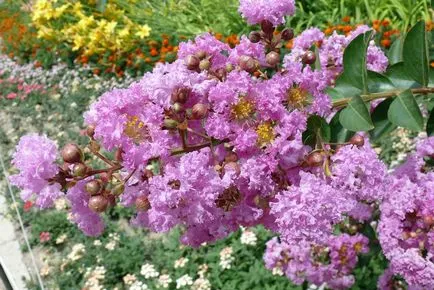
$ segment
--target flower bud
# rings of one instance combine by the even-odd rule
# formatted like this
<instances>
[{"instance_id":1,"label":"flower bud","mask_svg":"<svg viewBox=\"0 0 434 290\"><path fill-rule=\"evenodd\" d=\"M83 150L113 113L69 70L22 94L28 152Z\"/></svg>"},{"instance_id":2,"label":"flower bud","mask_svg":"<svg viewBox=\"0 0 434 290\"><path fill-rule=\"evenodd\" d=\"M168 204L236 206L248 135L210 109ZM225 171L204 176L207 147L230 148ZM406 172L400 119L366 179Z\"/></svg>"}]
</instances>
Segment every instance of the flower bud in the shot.
<instances>
[{"instance_id":1,"label":"flower bud","mask_svg":"<svg viewBox=\"0 0 434 290\"><path fill-rule=\"evenodd\" d=\"M302 60L302 62L305 64L309 65L314 64L316 60L316 56L314 52L310 51L308 51L303 55Z\"/></svg>"},{"instance_id":2,"label":"flower bud","mask_svg":"<svg viewBox=\"0 0 434 290\"><path fill-rule=\"evenodd\" d=\"M364 144L364 137L358 134L355 135L349 140L350 144L355 145L358 147L362 147Z\"/></svg>"},{"instance_id":3,"label":"flower bud","mask_svg":"<svg viewBox=\"0 0 434 290\"><path fill-rule=\"evenodd\" d=\"M232 64L231 63L227 63L225 67L226 71L226 72L231 73L229 72L233 71L234 68Z\"/></svg>"},{"instance_id":4,"label":"flower bud","mask_svg":"<svg viewBox=\"0 0 434 290\"><path fill-rule=\"evenodd\" d=\"M200 61L200 60L197 56L193 55L188 55L185 59L185 63L188 69L191 70L196 70L198 68Z\"/></svg>"},{"instance_id":5,"label":"flower bud","mask_svg":"<svg viewBox=\"0 0 434 290\"><path fill-rule=\"evenodd\" d=\"M95 125L89 125L86 130L86 134L91 138L93 138L95 133L95 127L96 129Z\"/></svg>"},{"instance_id":6,"label":"flower bud","mask_svg":"<svg viewBox=\"0 0 434 290\"><path fill-rule=\"evenodd\" d=\"M76 177L82 177L86 174L87 170L87 166L85 164L81 163L77 163L73 165L73 170L72 168L73 176Z\"/></svg>"},{"instance_id":7,"label":"flower bud","mask_svg":"<svg viewBox=\"0 0 434 290\"><path fill-rule=\"evenodd\" d=\"M261 23L261 27L262 31L266 34L272 34L274 32L274 28L273 24L269 21L267 20L263 20Z\"/></svg>"},{"instance_id":8,"label":"flower bud","mask_svg":"<svg viewBox=\"0 0 434 290\"><path fill-rule=\"evenodd\" d=\"M61 155L64 161L64 162L71 163L77 163L81 161L83 155L81 149L75 144L68 144L64 146L62 150Z\"/></svg>"},{"instance_id":9,"label":"flower bud","mask_svg":"<svg viewBox=\"0 0 434 290\"><path fill-rule=\"evenodd\" d=\"M266 56L266 60L267 64L268 64L273 67L277 65L280 61L280 56L277 52L271 51Z\"/></svg>"},{"instance_id":10,"label":"flower bud","mask_svg":"<svg viewBox=\"0 0 434 290\"><path fill-rule=\"evenodd\" d=\"M98 194L100 193L102 189L101 182L97 180L92 180L88 182L87 182L85 186L85 190L90 194L93 196Z\"/></svg>"},{"instance_id":11,"label":"flower bud","mask_svg":"<svg viewBox=\"0 0 434 290\"><path fill-rule=\"evenodd\" d=\"M175 111L177 113L182 112L184 108L184 106L180 103L176 102L178 103L174 103L172 106L173 111Z\"/></svg>"},{"instance_id":12,"label":"flower bud","mask_svg":"<svg viewBox=\"0 0 434 290\"><path fill-rule=\"evenodd\" d=\"M434 225L434 217L430 215L428 216L424 216L423 220L425 224L425 225L430 227L430 226Z\"/></svg>"},{"instance_id":13,"label":"flower bud","mask_svg":"<svg viewBox=\"0 0 434 290\"><path fill-rule=\"evenodd\" d=\"M208 107L204 104L200 103L196 103L192 108L192 115L193 119L198 119L196 120L202 119L206 117L208 112Z\"/></svg>"},{"instance_id":14,"label":"flower bud","mask_svg":"<svg viewBox=\"0 0 434 290\"><path fill-rule=\"evenodd\" d=\"M125 188L125 184L123 182L115 186L112 190L112 194L116 196L118 196L122 194L124 192Z\"/></svg>"},{"instance_id":15,"label":"flower bud","mask_svg":"<svg viewBox=\"0 0 434 290\"><path fill-rule=\"evenodd\" d=\"M168 129L173 129L177 128L178 124L179 123L175 120L169 118L165 118L164 121L164 127Z\"/></svg>"},{"instance_id":16,"label":"flower bud","mask_svg":"<svg viewBox=\"0 0 434 290\"><path fill-rule=\"evenodd\" d=\"M248 37L251 42L254 43L258 43L261 39L261 35L260 33L256 31L252 31L251 33L250 31L249 37Z\"/></svg>"},{"instance_id":17,"label":"flower bud","mask_svg":"<svg viewBox=\"0 0 434 290\"><path fill-rule=\"evenodd\" d=\"M199 69L202 70L208 70L210 68L211 64L211 63L208 59L204 59L200 61L199 65Z\"/></svg>"},{"instance_id":18,"label":"flower bud","mask_svg":"<svg viewBox=\"0 0 434 290\"><path fill-rule=\"evenodd\" d=\"M207 54L206 51L200 50L196 52L195 55L199 60L204 60L202 59L206 58Z\"/></svg>"},{"instance_id":19,"label":"flower bud","mask_svg":"<svg viewBox=\"0 0 434 290\"><path fill-rule=\"evenodd\" d=\"M187 101L189 96L191 92L191 89L186 87L182 87L174 90L171 95L171 101L174 103L179 103L183 104Z\"/></svg>"},{"instance_id":20,"label":"flower bud","mask_svg":"<svg viewBox=\"0 0 434 290\"><path fill-rule=\"evenodd\" d=\"M227 72L225 68L220 68L216 70L215 75L218 79L223 80L226 76Z\"/></svg>"},{"instance_id":21,"label":"flower bud","mask_svg":"<svg viewBox=\"0 0 434 290\"><path fill-rule=\"evenodd\" d=\"M239 60L239 64L241 69L246 71L250 73L252 73L257 70L258 66L258 65L257 61L253 58L249 56L244 55L242 56L241 56Z\"/></svg>"},{"instance_id":22,"label":"flower bud","mask_svg":"<svg viewBox=\"0 0 434 290\"><path fill-rule=\"evenodd\" d=\"M281 32L281 38L286 41L288 41L294 38L294 33L293 29L289 28L285 29Z\"/></svg>"},{"instance_id":23,"label":"flower bud","mask_svg":"<svg viewBox=\"0 0 434 290\"><path fill-rule=\"evenodd\" d=\"M306 162L308 166L314 167L322 165L324 159L322 154L318 152L314 152L310 154L307 159Z\"/></svg>"},{"instance_id":24,"label":"flower bud","mask_svg":"<svg viewBox=\"0 0 434 290\"><path fill-rule=\"evenodd\" d=\"M238 176L241 172L241 169L239 164L236 162L229 162L224 165L224 172L234 171Z\"/></svg>"},{"instance_id":25,"label":"flower bud","mask_svg":"<svg viewBox=\"0 0 434 290\"><path fill-rule=\"evenodd\" d=\"M105 197L101 195L96 195L98 196L92 196L89 200L88 205L91 210L95 212L100 213L104 212L107 208L109 203L106 197Z\"/></svg>"},{"instance_id":26,"label":"flower bud","mask_svg":"<svg viewBox=\"0 0 434 290\"><path fill-rule=\"evenodd\" d=\"M145 196L140 196L136 199L135 204L137 211L146 211L150 209L151 207L151 205L147 197Z\"/></svg>"}]
</instances>

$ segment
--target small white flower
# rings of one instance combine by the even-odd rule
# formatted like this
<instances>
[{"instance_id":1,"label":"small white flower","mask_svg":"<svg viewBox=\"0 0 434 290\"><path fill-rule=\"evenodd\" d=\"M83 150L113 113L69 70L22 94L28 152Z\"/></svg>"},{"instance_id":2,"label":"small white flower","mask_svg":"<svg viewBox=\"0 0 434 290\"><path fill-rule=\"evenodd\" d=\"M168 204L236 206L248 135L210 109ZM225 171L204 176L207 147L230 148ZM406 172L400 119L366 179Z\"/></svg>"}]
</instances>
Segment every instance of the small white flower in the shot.
<instances>
[{"instance_id":1,"label":"small white flower","mask_svg":"<svg viewBox=\"0 0 434 290\"><path fill-rule=\"evenodd\" d=\"M132 290L147 290L149 289L148 286L141 281L137 281L135 282L127 289Z\"/></svg>"},{"instance_id":2,"label":"small white flower","mask_svg":"<svg viewBox=\"0 0 434 290\"><path fill-rule=\"evenodd\" d=\"M191 286L193 283L193 279L187 274L182 276L176 280L176 289L179 289L186 286Z\"/></svg>"},{"instance_id":3,"label":"small white flower","mask_svg":"<svg viewBox=\"0 0 434 290\"><path fill-rule=\"evenodd\" d=\"M211 290L211 284L209 280L205 278L201 277L197 279L196 279L193 284L191 288L193 290Z\"/></svg>"},{"instance_id":4,"label":"small white flower","mask_svg":"<svg viewBox=\"0 0 434 290\"><path fill-rule=\"evenodd\" d=\"M117 241L111 241L105 245L105 248L110 251L113 251L115 248L117 243L115 242Z\"/></svg>"},{"instance_id":5,"label":"small white flower","mask_svg":"<svg viewBox=\"0 0 434 290\"><path fill-rule=\"evenodd\" d=\"M56 240L56 244L60 244L64 243L65 239L66 241L67 235L65 234L61 234L63 235L58 236Z\"/></svg>"},{"instance_id":6,"label":"small white flower","mask_svg":"<svg viewBox=\"0 0 434 290\"><path fill-rule=\"evenodd\" d=\"M72 261L75 261L81 258L85 252L85 248L84 244L78 243L80 244L75 244L72 248L70 253L68 254L67 258Z\"/></svg>"},{"instance_id":7,"label":"small white flower","mask_svg":"<svg viewBox=\"0 0 434 290\"><path fill-rule=\"evenodd\" d=\"M235 259L232 255L233 251L232 247L225 247L220 253L220 260L219 264L220 266L223 270L228 269L230 269L232 263Z\"/></svg>"},{"instance_id":8,"label":"small white flower","mask_svg":"<svg viewBox=\"0 0 434 290\"><path fill-rule=\"evenodd\" d=\"M174 266L175 269L180 268L186 267L185 266L189 260L188 258L181 257L181 258L175 261Z\"/></svg>"},{"instance_id":9,"label":"small white flower","mask_svg":"<svg viewBox=\"0 0 434 290\"><path fill-rule=\"evenodd\" d=\"M168 288L170 283L172 282L171 276L167 274L163 274L158 278L157 285L158 288Z\"/></svg>"},{"instance_id":10,"label":"small white flower","mask_svg":"<svg viewBox=\"0 0 434 290\"><path fill-rule=\"evenodd\" d=\"M127 285L131 285L135 282L136 282L137 279L135 275L133 274L128 274L123 277L124 284L125 283Z\"/></svg>"},{"instance_id":11,"label":"small white flower","mask_svg":"<svg viewBox=\"0 0 434 290\"><path fill-rule=\"evenodd\" d=\"M280 267L276 267L272 269L272 274L276 276L283 276L284 274L281 268Z\"/></svg>"},{"instance_id":12,"label":"small white flower","mask_svg":"<svg viewBox=\"0 0 434 290\"><path fill-rule=\"evenodd\" d=\"M143 265L142 265L140 274L144 276L145 279L154 278L159 276L159 274L156 270L154 266L154 265L147 263Z\"/></svg>"},{"instance_id":13,"label":"small white flower","mask_svg":"<svg viewBox=\"0 0 434 290\"><path fill-rule=\"evenodd\" d=\"M93 243L94 246L101 246L102 245L101 241L97 239L97 241L96 239Z\"/></svg>"},{"instance_id":14,"label":"small white flower","mask_svg":"<svg viewBox=\"0 0 434 290\"><path fill-rule=\"evenodd\" d=\"M243 230L241 235L240 240L242 244L247 245L255 246L257 243L257 239L256 235L253 231L245 230Z\"/></svg>"}]
</instances>

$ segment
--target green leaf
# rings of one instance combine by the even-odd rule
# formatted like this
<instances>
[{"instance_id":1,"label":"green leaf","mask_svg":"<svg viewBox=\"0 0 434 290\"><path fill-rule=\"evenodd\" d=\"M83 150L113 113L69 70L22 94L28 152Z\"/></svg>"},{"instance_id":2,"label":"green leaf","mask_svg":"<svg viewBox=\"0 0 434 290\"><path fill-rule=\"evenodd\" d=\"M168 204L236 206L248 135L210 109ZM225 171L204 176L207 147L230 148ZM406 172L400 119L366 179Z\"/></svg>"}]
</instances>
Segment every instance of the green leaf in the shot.
<instances>
[{"instance_id":1,"label":"green leaf","mask_svg":"<svg viewBox=\"0 0 434 290\"><path fill-rule=\"evenodd\" d=\"M307 128L305 132L303 132L302 137L303 143L312 147L313 148L321 141L329 142L331 134L329 126L325 119L316 115L312 115L314 116L309 117L307 121Z\"/></svg>"},{"instance_id":2,"label":"green leaf","mask_svg":"<svg viewBox=\"0 0 434 290\"><path fill-rule=\"evenodd\" d=\"M356 96L351 99L346 108L342 110L340 114L339 119L343 127L351 131L357 132L358 131L368 131L374 128L369 112L363 100L360 96Z\"/></svg>"},{"instance_id":3,"label":"green leaf","mask_svg":"<svg viewBox=\"0 0 434 290\"><path fill-rule=\"evenodd\" d=\"M423 86L427 86L429 77L429 72L428 49L425 28L425 21L419 21L407 34L404 42L403 49L403 55L404 65L407 72L410 77L415 80Z\"/></svg>"},{"instance_id":4,"label":"green leaf","mask_svg":"<svg viewBox=\"0 0 434 290\"><path fill-rule=\"evenodd\" d=\"M397 38L392 44L389 50L387 55L389 60L389 65L393 65L399 62L402 62L403 60L403 42L401 38Z\"/></svg>"},{"instance_id":5,"label":"green leaf","mask_svg":"<svg viewBox=\"0 0 434 290\"><path fill-rule=\"evenodd\" d=\"M107 0L99 0L98 3L98 10L102 13L104 12L107 4Z\"/></svg>"},{"instance_id":6,"label":"green leaf","mask_svg":"<svg viewBox=\"0 0 434 290\"><path fill-rule=\"evenodd\" d=\"M404 89L416 88L421 87L421 85L417 83L417 82L410 78L406 71L406 69L403 62L399 62L390 67L389 68L386 73L386 75L393 84L397 89Z\"/></svg>"},{"instance_id":7,"label":"green leaf","mask_svg":"<svg viewBox=\"0 0 434 290\"><path fill-rule=\"evenodd\" d=\"M394 99L386 99L378 105L374 110L372 114L372 120L375 127L374 129L370 131L370 136L372 141L376 141L380 139L384 136L393 131L397 126L390 122L388 118L388 111L390 106Z\"/></svg>"},{"instance_id":8,"label":"green leaf","mask_svg":"<svg viewBox=\"0 0 434 290\"><path fill-rule=\"evenodd\" d=\"M330 142L335 143L343 143L348 141L355 133L355 132L347 130L347 129L343 127L339 120L339 116L341 112L342 111L338 111L331 120L329 124L330 126L331 131L331 135Z\"/></svg>"},{"instance_id":9,"label":"green leaf","mask_svg":"<svg viewBox=\"0 0 434 290\"><path fill-rule=\"evenodd\" d=\"M426 129L428 137L429 136L433 136L434 134L434 108L431 112L427 122Z\"/></svg>"},{"instance_id":10,"label":"green leaf","mask_svg":"<svg viewBox=\"0 0 434 290\"><path fill-rule=\"evenodd\" d=\"M388 111L388 117L390 121L394 124L398 126L404 127L414 131L419 131L423 130L423 126L424 120L418 105L411 91L412 90L406 90L397 96L392 103Z\"/></svg>"},{"instance_id":11,"label":"green leaf","mask_svg":"<svg viewBox=\"0 0 434 290\"><path fill-rule=\"evenodd\" d=\"M370 71L368 71L368 89L370 93L374 93L386 91L395 89L394 85L388 77L382 74L376 72Z\"/></svg>"}]
</instances>

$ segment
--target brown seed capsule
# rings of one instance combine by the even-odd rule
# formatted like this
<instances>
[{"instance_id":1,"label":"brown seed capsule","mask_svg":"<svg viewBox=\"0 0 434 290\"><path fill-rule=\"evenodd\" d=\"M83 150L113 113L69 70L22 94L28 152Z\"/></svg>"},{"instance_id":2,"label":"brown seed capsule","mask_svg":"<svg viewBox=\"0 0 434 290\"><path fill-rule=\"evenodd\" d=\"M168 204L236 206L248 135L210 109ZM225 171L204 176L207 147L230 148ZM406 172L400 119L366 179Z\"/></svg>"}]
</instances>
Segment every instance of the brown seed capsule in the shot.
<instances>
[{"instance_id":1,"label":"brown seed capsule","mask_svg":"<svg viewBox=\"0 0 434 290\"><path fill-rule=\"evenodd\" d=\"M110 207L114 207L116 204L117 203L116 196L112 194L108 193L109 194L104 195L108 202L108 206Z\"/></svg>"},{"instance_id":2,"label":"brown seed capsule","mask_svg":"<svg viewBox=\"0 0 434 290\"><path fill-rule=\"evenodd\" d=\"M358 134L355 135L349 140L350 144L355 145L358 147L362 147L364 144L364 137Z\"/></svg>"},{"instance_id":3,"label":"brown seed capsule","mask_svg":"<svg viewBox=\"0 0 434 290\"><path fill-rule=\"evenodd\" d=\"M205 104L197 103L192 108L192 115L193 119L197 119L198 120L202 119L206 117L208 113L208 108Z\"/></svg>"},{"instance_id":4,"label":"brown seed capsule","mask_svg":"<svg viewBox=\"0 0 434 290\"><path fill-rule=\"evenodd\" d=\"M145 196L140 196L136 199L135 204L137 211L146 211L150 209L151 207L151 205L147 197Z\"/></svg>"},{"instance_id":5,"label":"brown seed capsule","mask_svg":"<svg viewBox=\"0 0 434 290\"><path fill-rule=\"evenodd\" d=\"M434 217L432 216L424 216L423 220L424 220L425 225L430 226L434 225Z\"/></svg>"},{"instance_id":6,"label":"brown seed capsule","mask_svg":"<svg viewBox=\"0 0 434 290\"><path fill-rule=\"evenodd\" d=\"M241 69L246 71L250 73L252 73L257 70L258 66L258 65L257 61L253 58L249 56L244 55L242 56L241 56L239 60L239 64Z\"/></svg>"},{"instance_id":7,"label":"brown seed capsule","mask_svg":"<svg viewBox=\"0 0 434 290\"><path fill-rule=\"evenodd\" d=\"M64 162L71 163L77 163L81 161L83 155L81 149L75 144L68 144L64 146L62 150L61 155L64 161Z\"/></svg>"},{"instance_id":8,"label":"brown seed capsule","mask_svg":"<svg viewBox=\"0 0 434 290\"><path fill-rule=\"evenodd\" d=\"M288 41L294 38L294 33L293 29L289 28L285 29L284 29L281 34L281 38L286 41Z\"/></svg>"},{"instance_id":9,"label":"brown seed capsule","mask_svg":"<svg viewBox=\"0 0 434 290\"><path fill-rule=\"evenodd\" d=\"M96 129L95 125L89 125L86 130L87 135L91 138L93 138L95 133L95 127Z\"/></svg>"},{"instance_id":10,"label":"brown seed capsule","mask_svg":"<svg viewBox=\"0 0 434 290\"><path fill-rule=\"evenodd\" d=\"M199 69L202 70L208 70L210 68L211 64L211 63L208 59L204 59L200 61L199 65Z\"/></svg>"},{"instance_id":11,"label":"brown seed capsule","mask_svg":"<svg viewBox=\"0 0 434 290\"><path fill-rule=\"evenodd\" d=\"M277 65L280 61L280 56L277 52L271 51L266 56L266 60L267 64L268 64L273 67Z\"/></svg>"},{"instance_id":12,"label":"brown seed capsule","mask_svg":"<svg viewBox=\"0 0 434 290\"><path fill-rule=\"evenodd\" d=\"M207 54L206 51L200 50L201 51L197 51L195 54L195 55L198 59L203 60L205 57L206 59Z\"/></svg>"},{"instance_id":13,"label":"brown seed capsule","mask_svg":"<svg viewBox=\"0 0 434 290\"><path fill-rule=\"evenodd\" d=\"M238 157L236 153L234 152L228 152L226 156L225 157L225 161L228 162L234 162L238 161Z\"/></svg>"},{"instance_id":14,"label":"brown seed capsule","mask_svg":"<svg viewBox=\"0 0 434 290\"><path fill-rule=\"evenodd\" d=\"M322 165L324 159L322 154L318 152L314 152L309 155L306 161L307 165L313 167L319 166Z\"/></svg>"},{"instance_id":15,"label":"brown seed capsule","mask_svg":"<svg viewBox=\"0 0 434 290\"><path fill-rule=\"evenodd\" d=\"M77 177L81 177L85 175L87 171L87 166L85 164L81 163L77 163L73 165L73 171L72 169L73 175L73 176Z\"/></svg>"},{"instance_id":16,"label":"brown seed capsule","mask_svg":"<svg viewBox=\"0 0 434 290\"><path fill-rule=\"evenodd\" d=\"M102 186L100 181L96 180L92 180L88 182L87 182L85 186L85 190L90 194L93 196L98 194L101 192Z\"/></svg>"},{"instance_id":17,"label":"brown seed capsule","mask_svg":"<svg viewBox=\"0 0 434 290\"><path fill-rule=\"evenodd\" d=\"M190 70L194 70L198 69L200 61L200 60L197 56L193 55L188 55L185 59L185 63L188 69Z\"/></svg>"},{"instance_id":18,"label":"brown seed capsule","mask_svg":"<svg viewBox=\"0 0 434 290\"><path fill-rule=\"evenodd\" d=\"M251 32L250 32L249 36L249 40L253 43L258 43L261 39L261 34L257 31L253 31Z\"/></svg>"},{"instance_id":19,"label":"brown seed capsule","mask_svg":"<svg viewBox=\"0 0 434 290\"><path fill-rule=\"evenodd\" d=\"M91 210L98 213L102 213L103 212L107 209L109 202L106 197L105 197L101 195L96 195L98 196L92 196L89 200L88 205Z\"/></svg>"},{"instance_id":20,"label":"brown seed capsule","mask_svg":"<svg viewBox=\"0 0 434 290\"><path fill-rule=\"evenodd\" d=\"M316 56L314 52L310 51L308 51L303 55L302 60L302 62L305 64L309 65L314 64L316 60Z\"/></svg>"},{"instance_id":21,"label":"brown seed capsule","mask_svg":"<svg viewBox=\"0 0 434 290\"><path fill-rule=\"evenodd\" d=\"M124 192L125 188L125 184L123 182L115 186L112 190L112 194L116 196L118 196L122 194Z\"/></svg>"},{"instance_id":22,"label":"brown seed capsule","mask_svg":"<svg viewBox=\"0 0 434 290\"><path fill-rule=\"evenodd\" d=\"M236 162L229 162L224 165L224 172L234 171L238 176L241 172L241 169L239 164Z\"/></svg>"},{"instance_id":23,"label":"brown seed capsule","mask_svg":"<svg viewBox=\"0 0 434 290\"><path fill-rule=\"evenodd\" d=\"M261 23L261 27L262 31L266 34L271 34L274 32L274 28L273 24L270 21L264 20Z\"/></svg>"},{"instance_id":24,"label":"brown seed capsule","mask_svg":"<svg viewBox=\"0 0 434 290\"><path fill-rule=\"evenodd\" d=\"M191 89L186 87L183 87L175 89L172 93L171 98L171 99L173 103L178 103L176 102L183 104L187 101L189 96L191 92Z\"/></svg>"},{"instance_id":25,"label":"brown seed capsule","mask_svg":"<svg viewBox=\"0 0 434 290\"><path fill-rule=\"evenodd\" d=\"M220 68L215 71L215 75L218 79L223 80L226 76L227 72L225 68Z\"/></svg>"}]
</instances>

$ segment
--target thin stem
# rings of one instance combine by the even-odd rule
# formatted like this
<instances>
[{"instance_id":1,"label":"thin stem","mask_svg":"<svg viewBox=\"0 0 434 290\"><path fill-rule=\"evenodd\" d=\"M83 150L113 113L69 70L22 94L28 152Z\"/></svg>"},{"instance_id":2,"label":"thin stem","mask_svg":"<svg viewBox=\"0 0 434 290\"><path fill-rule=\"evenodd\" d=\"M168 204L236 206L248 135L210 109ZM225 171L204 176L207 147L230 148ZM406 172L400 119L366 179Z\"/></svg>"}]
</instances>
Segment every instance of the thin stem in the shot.
<instances>
[{"instance_id":1,"label":"thin stem","mask_svg":"<svg viewBox=\"0 0 434 290\"><path fill-rule=\"evenodd\" d=\"M363 101L367 102L378 99L387 98L393 97L400 94L401 93L406 90L393 90L391 91L384 92L378 93L374 93L370 94L360 95L363 100ZM338 108L346 106L351 100L353 98L344 98L333 102L333 108ZM434 93L434 88L416 88L418 89L413 89L410 91L414 94L425 94Z\"/></svg>"},{"instance_id":2,"label":"thin stem","mask_svg":"<svg viewBox=\"0 0 434 290\"><path fill-rule=\"evenodd\" d=\"M171 154L172 156L190 152L196 151L207 147L214 146L230 141L227 139L223 139L225 140L213 140L210 142L201 143L196 145L190 146L186 148L178 148L172 149Z\"/></svg>"},{"instance_id":3,"label":"thin stem","mask_svg":"<svg viewBox=\"0 0 434 290\"><path fill-rule=\"evenodd\" d=\"M197 132L190 128L187 128L187 131L191 133L201 137L207 140L211 140L211 137L208 136L204 134Z\"/></svg>"},{"instance_id":4,"label":"thin stem","mask_svg":"<svg viewBox=\"0 0 434 290\"><path fill-rule=\"evenodd\" d=\"M135 168L125 179L123 182L126 184L128 180L132 177L132 175L136 172L137 168Z\"/></svg>"},{"instance_id":5,"label":"thin stem","mask_svg":"<svg viewBox=\"0 0 434 290\"><path fill-rule=\"evenodd\" d=\"M115 164L110 160L100 153L95 151L93 151L93 155L94 154L99 158L106 163L111 166L115 166Z\"/></svg>"}]
</instances>

